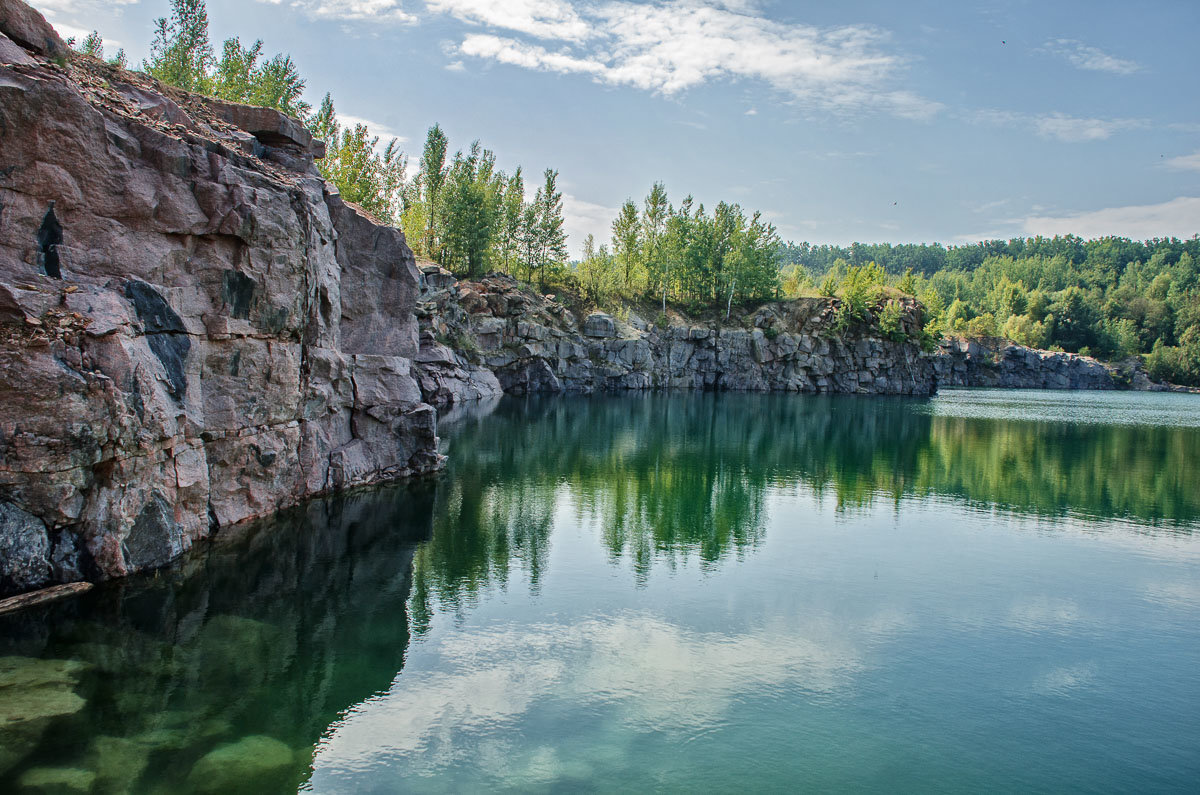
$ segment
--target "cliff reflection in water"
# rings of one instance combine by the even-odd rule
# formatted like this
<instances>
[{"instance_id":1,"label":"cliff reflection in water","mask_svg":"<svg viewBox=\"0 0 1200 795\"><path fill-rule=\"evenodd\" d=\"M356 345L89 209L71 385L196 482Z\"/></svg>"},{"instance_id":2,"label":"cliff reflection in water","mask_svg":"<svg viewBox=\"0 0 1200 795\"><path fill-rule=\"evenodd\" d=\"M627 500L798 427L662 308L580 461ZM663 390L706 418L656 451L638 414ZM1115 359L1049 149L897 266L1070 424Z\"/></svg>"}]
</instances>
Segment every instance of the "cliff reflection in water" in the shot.
<instances>
[{"instance_id":1,"label":"cliff reflection in water","mask_svg":"<svg viewBox=\"0 0 1200 795\"><path fill-rule=\"evenodd\" d=\"M110 791L293 792L308 776L315 744L344 709L387 689L404 663L410 635L405 605L410 593L413 549L429 535L434 483L424 482L314 503L285 513L241 539L215 545L157 576L111 584L72 602L0 618L0 786L6 792L19 782ZM71 659L68 673L55 669Z\"/></svg>"}]
</instances>

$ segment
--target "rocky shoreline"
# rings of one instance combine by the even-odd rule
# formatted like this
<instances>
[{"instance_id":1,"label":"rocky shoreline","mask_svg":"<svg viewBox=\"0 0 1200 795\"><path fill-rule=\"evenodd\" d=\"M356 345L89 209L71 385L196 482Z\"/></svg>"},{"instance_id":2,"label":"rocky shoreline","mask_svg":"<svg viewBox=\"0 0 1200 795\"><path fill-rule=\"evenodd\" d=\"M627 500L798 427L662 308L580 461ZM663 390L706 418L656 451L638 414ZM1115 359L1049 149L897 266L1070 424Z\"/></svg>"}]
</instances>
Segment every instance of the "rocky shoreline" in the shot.
<instances>
[{"instance_id":1,"label":"rocky shoreline","mask_svg":"<svg viewBox=\"0 0 1200 795\"><path fill-rule=\"evenodd\" d=\"M838 328L836 299L814 298L768 304L734 323L652 324L632 313L575 315L555 297L537 294L500 273L465 282L434 265L418 266L403 236L342 199L313 165L325 152L300 123L274 111L200 98L69 50L41 16L18 0L0 0L0 597L74 581L97 581L161 567L217 531L327 493L438 470L436 409L503 394L674 389L928 396L942 386L1107 389L1150 386L1087 357L952 340L931 354L920 350L921 306L911 298L893 297L901 309L899 326L886 335L876 323Z\"/></svg>"}]
</instances>

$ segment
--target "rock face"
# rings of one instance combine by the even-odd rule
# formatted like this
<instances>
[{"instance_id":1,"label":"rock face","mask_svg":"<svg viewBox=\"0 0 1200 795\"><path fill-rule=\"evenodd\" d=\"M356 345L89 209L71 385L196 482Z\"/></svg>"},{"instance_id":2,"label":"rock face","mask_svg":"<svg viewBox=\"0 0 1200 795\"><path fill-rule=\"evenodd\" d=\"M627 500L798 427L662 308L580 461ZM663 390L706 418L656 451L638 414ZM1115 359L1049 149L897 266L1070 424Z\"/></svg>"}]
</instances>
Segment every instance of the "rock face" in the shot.
<instances>
[{"instance_id":1,"label":"rock face","mask_svg":"<svg viewBox=\"0 0 1200 795\"><path fill-rule=\"evenodd\" d=\"M763 307L751 319L752 328L672 327L659 329L634 319L620 324L610 315L595 312L580 323L560 304L520 288L510 277L495 274L476 282L460 282L434 265L423 268L424 290L419 311L423 331L416 365L424 399L440 405L502 393L583 392L672 388L710 390L824 392L929 395L935 388L933 364L912 341L896 342L866 333L836 334L831 327L832 304L821 298ZM904 331L915 333L918 308L914 304L908 307Z\"/></svg>"},{"instance_id":2,"label":"rock face","mask_svg":"<svg viewBox=\"0 0 1200 795\"><path fill-rule=\"evenodd\" d=\"M1034 389L1069 389L1112 390L1119 386L1112 369L1093 358L1069 353L1036 350L998 339L980 341L952 338L943 342L933 361L939 387L988 387Z\"/></svg>"},{"instance_id":3,"label":"rock face","mask_svg":"<svg viewBox=\"0 0 1200 795\"><path fill-rule=\"evenodd\" d=\"M410 362L418 352L417 302L419 273L401 232L374 223L324 183L312 163L324 150L294 121L272 111L211 102L85 57L74 55L64 67L53 62L57 38L36 12L14 0L0 0L0 55L19 44L24 58L0 58L0 549L0 595L73 579L103 579L161 565L222 526L261 516L315 494L431 470L439 466L434 410L423 402Z\"/></svg>"}]
</instances>

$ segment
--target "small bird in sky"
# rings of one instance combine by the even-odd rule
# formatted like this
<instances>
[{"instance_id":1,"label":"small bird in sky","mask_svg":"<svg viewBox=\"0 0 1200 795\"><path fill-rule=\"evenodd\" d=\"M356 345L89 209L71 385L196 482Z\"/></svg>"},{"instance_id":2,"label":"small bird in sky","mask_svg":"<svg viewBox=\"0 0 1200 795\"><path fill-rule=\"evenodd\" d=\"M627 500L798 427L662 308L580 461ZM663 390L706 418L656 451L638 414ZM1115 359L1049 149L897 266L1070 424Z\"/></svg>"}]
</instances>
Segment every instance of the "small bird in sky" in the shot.
<instances>
[{"instance_id":1,"label":"small bird in sky","mask_svg":"<svg viewBox=\"0 0 1200 795\"><path fill-rule=\"evenodd\" d=\"M1006 44L1006 40L1002 40L1002 45L1004 45Z\"/></svg>"},{"instance_id":2,"label":"small bird in sky","mask_svg":"<svg viewBox=\"0 0 1200 795\"><path fill-rule=\"evenodd\" d=\"M898 204L898 202L893 202L893 206L897 206Z\"/></svg>"}]
</instances>

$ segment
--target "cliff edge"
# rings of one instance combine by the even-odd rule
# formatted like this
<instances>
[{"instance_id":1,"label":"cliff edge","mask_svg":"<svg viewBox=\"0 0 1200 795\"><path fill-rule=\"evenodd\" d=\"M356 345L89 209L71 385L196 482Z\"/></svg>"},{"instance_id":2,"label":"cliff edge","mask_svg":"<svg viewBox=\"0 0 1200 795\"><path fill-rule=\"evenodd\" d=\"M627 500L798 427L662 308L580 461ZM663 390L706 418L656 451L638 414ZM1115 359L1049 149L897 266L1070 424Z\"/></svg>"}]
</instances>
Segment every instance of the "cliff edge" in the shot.
<instances>
[{"instance_id":1,"label":"cliff edge","mask_svg":"<svg viewBox=\"0 0 1200 795\"><path fill-rule=\"evenodd\" d=\"M37 12L16 0L0 0L0 596L69 580L109 578L161 566L219 527L262 516L313 495L437 469L436 417L410 371L418 347L418 271L401 232L377 224L327 186L312 163L325 149L296 121L276 112L196 97L82 55L65 58L66 46Z\"/></svg>"}]
</instances>

